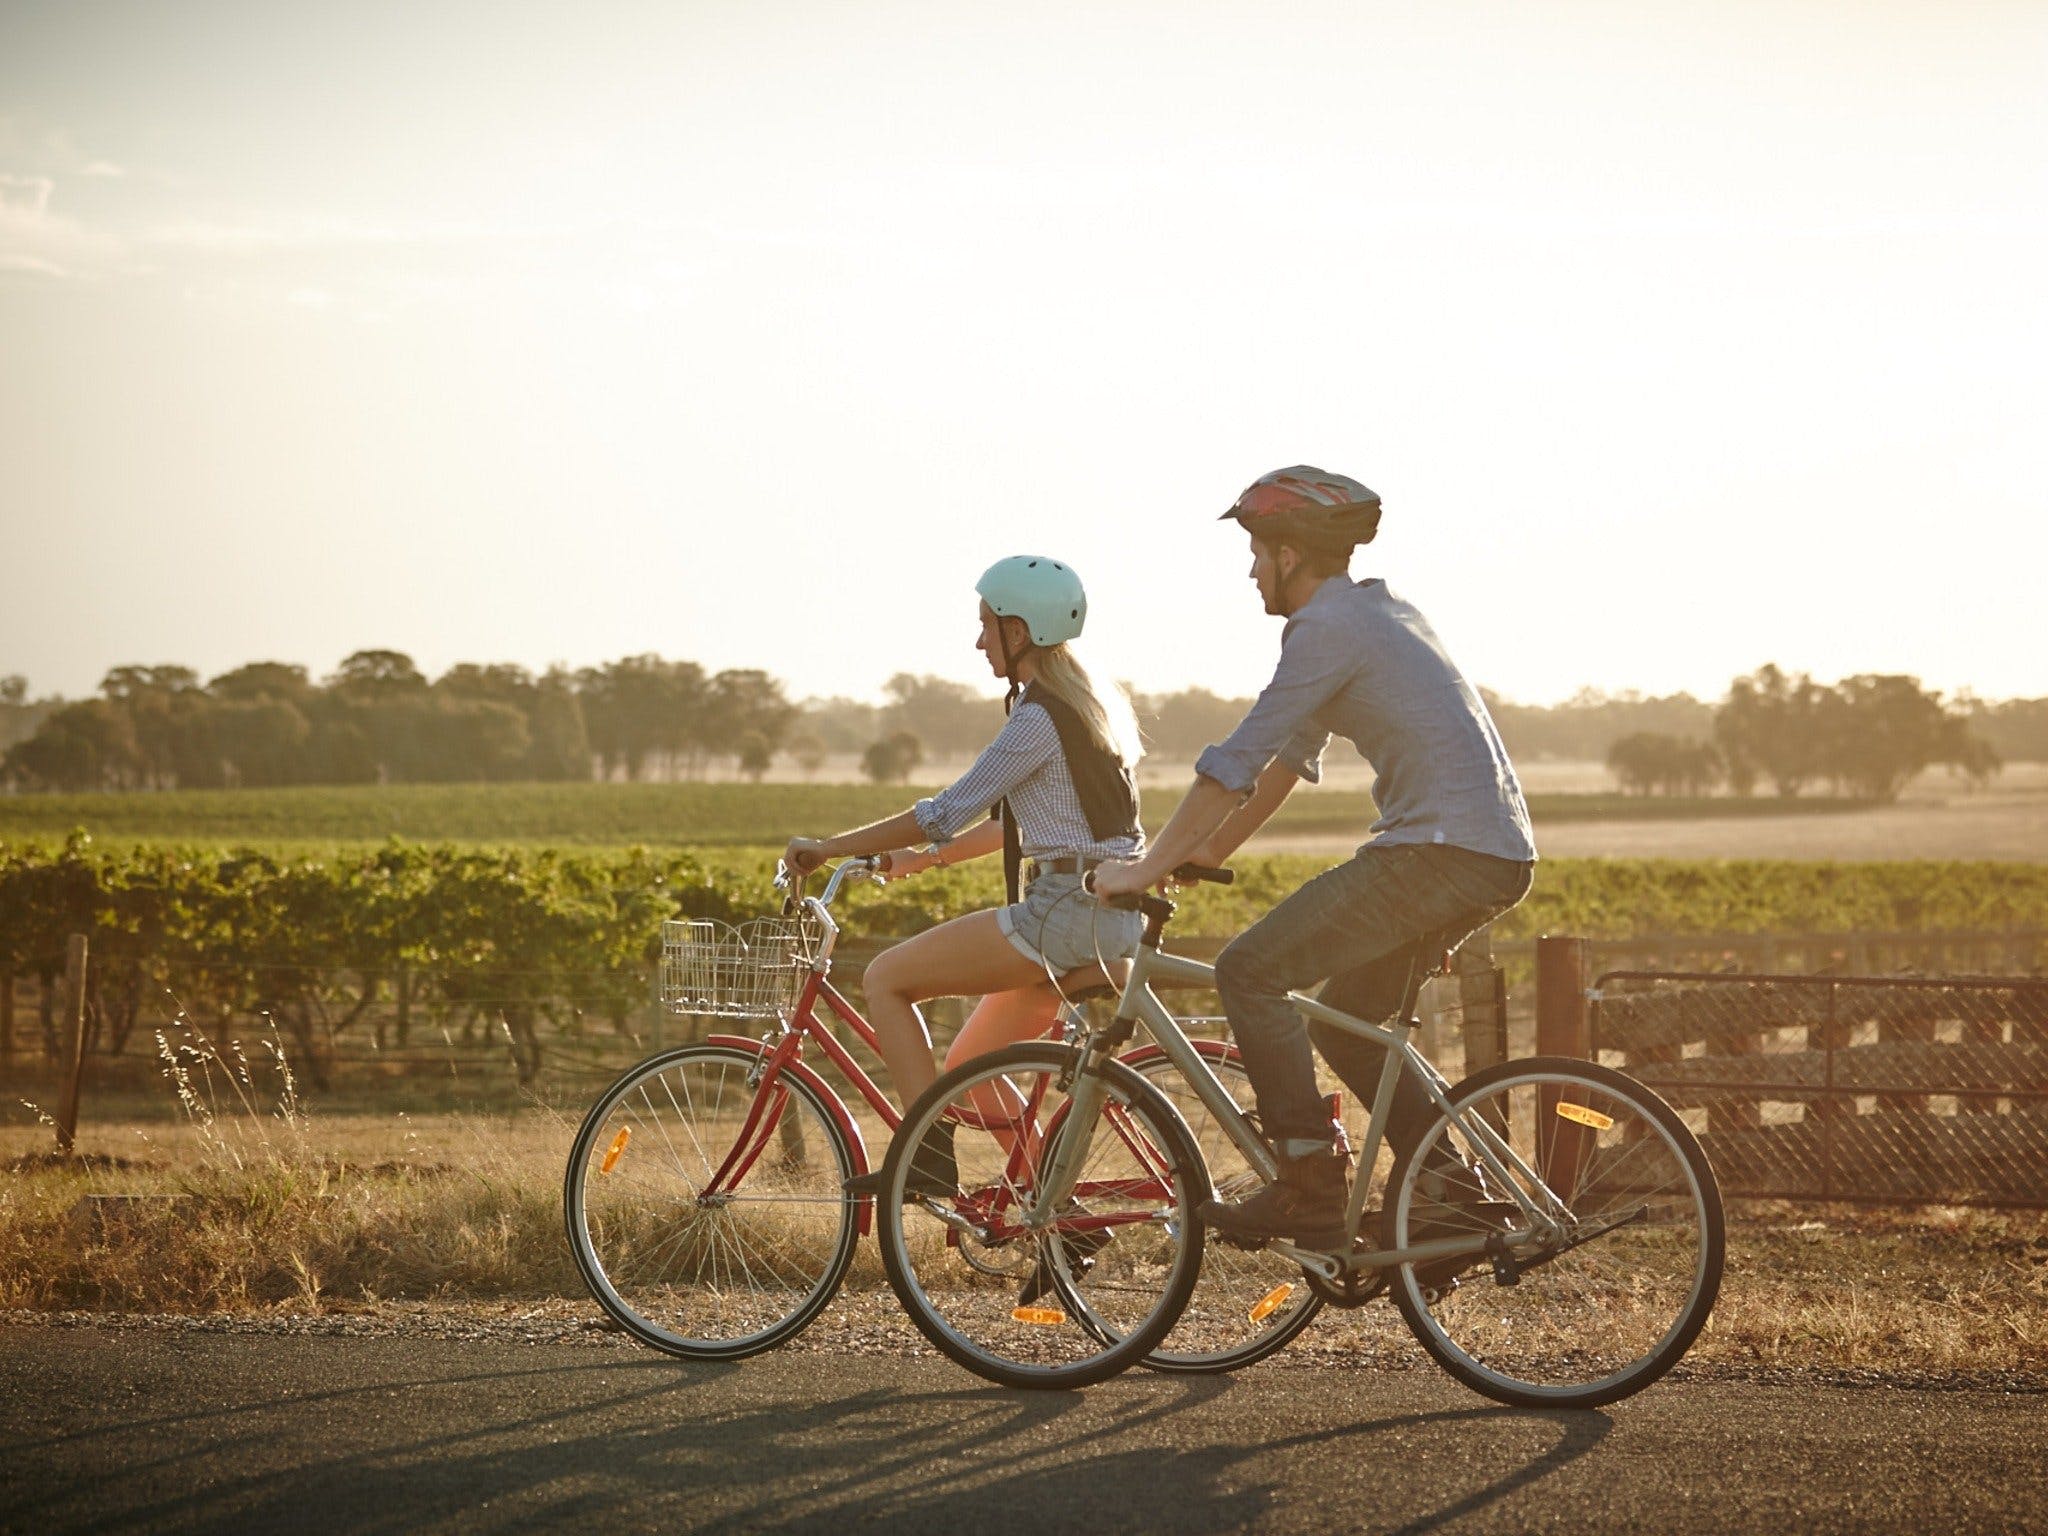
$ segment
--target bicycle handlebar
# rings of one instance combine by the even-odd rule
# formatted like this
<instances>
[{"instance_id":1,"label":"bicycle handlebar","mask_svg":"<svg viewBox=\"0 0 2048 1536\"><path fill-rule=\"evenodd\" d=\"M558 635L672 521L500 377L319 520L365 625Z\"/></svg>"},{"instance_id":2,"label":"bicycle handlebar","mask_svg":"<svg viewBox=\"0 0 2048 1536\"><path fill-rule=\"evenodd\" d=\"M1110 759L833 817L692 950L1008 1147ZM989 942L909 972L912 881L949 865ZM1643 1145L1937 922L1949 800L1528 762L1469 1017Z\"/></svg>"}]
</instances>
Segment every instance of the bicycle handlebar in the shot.
<instances>
[{"instance_id":1,"label":"bicycle handlebar","mask_svg":"<svg viewBox=\"0 0 2048 1536\"><path fill-rule=\"evenodd\" d=\"M824 890L819 897L805 897L802 887L811 875L794 873L781 859L777 860L774 888L788 893L784 911L789 911L800 905L816 904L818 908L828 907L835 899L842 885L849 880L867 879L887 872L890 862L886 853L847 858L831 870Z\"/></svg>"}]
</instances>

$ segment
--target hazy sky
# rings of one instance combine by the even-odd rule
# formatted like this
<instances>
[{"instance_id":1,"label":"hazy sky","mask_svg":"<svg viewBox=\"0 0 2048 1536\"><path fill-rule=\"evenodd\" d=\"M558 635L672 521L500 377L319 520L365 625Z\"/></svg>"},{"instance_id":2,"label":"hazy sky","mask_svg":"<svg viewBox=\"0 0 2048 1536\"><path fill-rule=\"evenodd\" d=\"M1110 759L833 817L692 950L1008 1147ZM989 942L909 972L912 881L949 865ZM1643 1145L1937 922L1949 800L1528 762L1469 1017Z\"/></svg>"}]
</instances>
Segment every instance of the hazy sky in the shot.
<instances>
[{"instance_id":1,"label":"hazy sky","mask_svg":"<svg viewBox=\"0 0 2048 1536\"><path fill-rule=\"evenodd\" d=\"M1422 604L1474 680L1532 702L1590 685L1710 694L1766 659L1824 675L1895 669L1995 697L2048 694L2041 593L2048 537L2048 4L1840 3L1044 3L202 3L0 0L0 671L76 696L115 663L301 661L319 675L358 647L406 649L431 673L462 659L582 665L640 650L775 670L799 693L871 694L898 669L975 678L973 578L1004 553L1059 555L1089 581L1095 655L1139 686L1255 690L1278 640L1251 592L1241 538L1212 519L1259 472L1302 460L1360 476L1386 498L1384 534L1358 561Z\"/></svg>"}]
</instances>

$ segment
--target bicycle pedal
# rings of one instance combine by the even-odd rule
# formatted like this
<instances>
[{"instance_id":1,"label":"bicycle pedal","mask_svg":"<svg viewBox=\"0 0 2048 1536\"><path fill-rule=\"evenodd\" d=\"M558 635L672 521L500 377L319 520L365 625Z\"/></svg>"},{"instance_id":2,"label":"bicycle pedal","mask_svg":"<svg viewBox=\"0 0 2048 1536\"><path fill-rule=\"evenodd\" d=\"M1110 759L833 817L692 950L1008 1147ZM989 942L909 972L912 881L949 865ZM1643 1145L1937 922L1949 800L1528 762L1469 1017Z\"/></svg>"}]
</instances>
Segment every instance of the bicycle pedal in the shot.
<instances>
[{"instance_id":1,"label":"bicycle pedal","mask_svg":"<svg viewBox=\"0 0 2048 1536\"><path fill-rule=\"evenodd\" d=\"M1493 1279L1496 1285L1503 1287L1512 1287L1518 1285L1520 1280L1520 1266L1501 1235L1495 1234L1488 1238L1485 1253L1491 1265Z\"/></svg>"},{"instance_id":2,"label":"bicycle pedal","mask_svg":"<svg viewBox=\"0 0 2048 1536\"><path fill-rule=\"evenodd\" d=\"M1210 1232L1211 1237L1233 1248L1248 1252L1256 1252L1265 1250L1271 1240L1234 1235L1211 1227Z\"/></svg>"}]
</instances>

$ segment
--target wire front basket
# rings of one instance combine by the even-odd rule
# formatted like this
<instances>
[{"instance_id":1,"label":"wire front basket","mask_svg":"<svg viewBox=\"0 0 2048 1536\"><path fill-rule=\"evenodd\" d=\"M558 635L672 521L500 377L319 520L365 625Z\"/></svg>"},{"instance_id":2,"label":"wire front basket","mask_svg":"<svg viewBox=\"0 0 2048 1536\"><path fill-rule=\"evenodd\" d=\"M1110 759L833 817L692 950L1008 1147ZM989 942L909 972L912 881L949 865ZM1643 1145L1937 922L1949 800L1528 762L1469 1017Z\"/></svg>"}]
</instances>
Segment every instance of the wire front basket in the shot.
<instances>
[{"instance_id":1,"label":"wire front basket","mask_svg":"<svg viewBox=\"0 0 2048 1536\"><path fill-rule=\"evenodd\" d=\"M808 914L754 918L735 927L712 920L669 920L662 924L661 1004L675 1014L752 1019L786 1019L796 1008L804 982L818 955L823 930Z\"/></svg>"}]
</instances>

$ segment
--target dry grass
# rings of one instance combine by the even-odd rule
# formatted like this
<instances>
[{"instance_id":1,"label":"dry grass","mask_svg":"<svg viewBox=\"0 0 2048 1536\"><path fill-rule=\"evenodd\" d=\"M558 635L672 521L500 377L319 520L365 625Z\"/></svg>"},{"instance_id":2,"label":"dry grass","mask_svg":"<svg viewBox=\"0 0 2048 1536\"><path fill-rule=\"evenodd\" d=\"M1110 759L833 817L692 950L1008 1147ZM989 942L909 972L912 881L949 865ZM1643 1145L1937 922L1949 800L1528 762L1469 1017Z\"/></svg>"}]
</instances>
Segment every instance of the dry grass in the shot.
<instances>
[{"instance_id":1,"label":"dry grass","mask_svg":"<svg viewBox=\"0 0 2048 1536\"><path fill-rule=\"evenodd\" d=\"M300 1110L289 1069L259 1075L241 1058L181 1032L160 1042L166 1089L182 1106L180 1119L90 1123L79 1131L80 1157L55 1158L41 1131L13 1126L0 1134L9 1174L0 1187L0 1308L190 1311L287 1309L317 1312L334 1305L401 1297L544 1295L579 1287L561 1233L558 1187L571 1129L558 1114L536 1107L511 1115L309 1117ZM280 1081L281 1091L259 1096L258 1080Z\"/></svg>"},{"instance_id":2,"label":"dry grass","mask_svg":"<svg viewBox=\"0 0 2048 1536\"><path fill-rule=\"evenodd\" d=\"M1901 1212L1777 1208L1750 1209L1732 1230L1727 1280L1701 1351L1710 1358L1789 1364L1941 1372L2005 1370L2048 1379L2048 1218L2039 1213L2008 1213L1941 1208Z\"/></svg>"}]
</instances>

